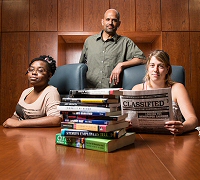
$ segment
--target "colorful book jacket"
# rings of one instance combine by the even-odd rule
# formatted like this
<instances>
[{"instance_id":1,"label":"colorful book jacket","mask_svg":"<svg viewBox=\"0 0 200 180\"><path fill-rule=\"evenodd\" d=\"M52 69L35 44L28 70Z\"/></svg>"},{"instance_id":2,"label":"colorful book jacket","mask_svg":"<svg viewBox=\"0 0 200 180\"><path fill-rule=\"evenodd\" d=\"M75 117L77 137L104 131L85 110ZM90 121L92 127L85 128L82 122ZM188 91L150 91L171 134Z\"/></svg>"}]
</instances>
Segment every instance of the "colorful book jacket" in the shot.
<instances>
[{"instance_id":1,"label":"colorful book jacket","mask_svg":"<svg viewBox=\"0 0 200 180\"><path fill-rule=\"evenodd\" d=\"M64 124L69 122L78 123L93 124L105 125L116 124L120 122L121 121L116 121L102 120L98 119L100 120L89 120L85 119L87 120L77 119L63 119L63 122L61 122L61 127L63 123Z\"/></svg>"},{"instance_id":2,"label":"colorful book jacket","mask_svg":"<svg viewBox=\"0 0 200 180\"><path fill-rule=\"evenodd\" d=\"M80 123L66 122L61 124L61 128L74 129L81 130L85 130L99 132L108 132L118 130L123 128L127 128L129 126L129 122L125 121L121 121L123 122L120 122L116 124L103 125L93 124Z\"/></svg>"},{"instance_id":3,"label":"colorful book jacket","mask_svg":"<svg viewBox=\"0 0 200 180\"><path fill-rule=\"evenodd\" d=\"M114 151L123 147L134 143L135 139L135 133L126 133L125 135L118 139L108 139L89 137L78 137L66 136L62 136L61 133L57 133L59 134L56 134L56 144L57 144L74 147L79 148L87 149L105 152L110 152Z\"/></svg>"},{"instance_id":4,"label":"colorful book jacket","mask_svg":"<svg viewBox=\"0 0 200 180\"><path fill-rule=\"evenodd\" d=\"M114 121L120 121L125 120L125 118L129 115L126 113L122 115L114 116L92 116L88 115L90 116L86 115L75 115L69 112L65 112L67 113L62 113L63 115L64 122L65 120L67 121L75 119L80 120L99 120Z\"/></svg>"},{"instance_id":5,"label":"colorful book jacket","mask_svg":"<svg viewBox=\"0 0 200 180\"><path fill-rule=\"evenodd\" d=\"M69 98L63 97L62 100L62 102L77 103L88 103L92 104L92 103L96 104L96 103L100 104L109 103L119 103L119 98Z\"/></svg>"},{"instance_id":6,"label":"colorful book jacket","mask_svg":"<svg viewBox=\"0 0 200 180\"><path fill-rule=\"evenodd\" d=\"M102 107L111 108L115 108L117 109L118 107L119 111L121 107L120 103L115 103L111 104L105 103L98 104L100 103L86 103L72 102L60 102L59 106L82 106L97 107Z\"/></svg>"},{"instance_id":7,"label":"colorful book jacket","mask_svg":"<svg viewBox=\"0 0 200 180\"><path fill-rule=\"evenodd\" d=\"M92 89L76 90L70 90L70 93L69 91L70 96L81 94L82 95L123 95L122 88L103 88L101 89Z\"/></svg>"},{"instance_id":8,"label":"colorful book jacket","mask_svg":"<svg viewBox=\"0 0 200 180\"><path fill-rule=\"evenodd\" d=\"M71 113L73 115L78 115L93 116L117 116L121 115L121 111L106 112L97 112L83 111L70 111L72 112L68 111L69 112L65 111L61 111L62 114Z\"/></svg>"},{"instance_id":9,"label":"colorful book jacket","mask_svg":"<svg viewBox=\"0 0 200 180\"><path fill-rule=\"evenodd\" d=\"M97 137L101 138L114 139L122 137L126 133L126 129L122 129L110 132L96 132L84 130L80 130L68 129L61 129L61 135L64 136L73 136L90 137Z\"/></svg>"},{"instance_id":10,"label":"colorful book jacket","mask_svg":"<svg viewBox=\"0 0 200 180\"><path fill-rule=\"evenodd\" d=\"M116 107L110 107L112 108L107 107L103 107L89 106L63 106L59 105L58 107L57 105L57 109L60 111L80 111L95 112L114 112L118 110Z\"/></svg>"}]
</instances>

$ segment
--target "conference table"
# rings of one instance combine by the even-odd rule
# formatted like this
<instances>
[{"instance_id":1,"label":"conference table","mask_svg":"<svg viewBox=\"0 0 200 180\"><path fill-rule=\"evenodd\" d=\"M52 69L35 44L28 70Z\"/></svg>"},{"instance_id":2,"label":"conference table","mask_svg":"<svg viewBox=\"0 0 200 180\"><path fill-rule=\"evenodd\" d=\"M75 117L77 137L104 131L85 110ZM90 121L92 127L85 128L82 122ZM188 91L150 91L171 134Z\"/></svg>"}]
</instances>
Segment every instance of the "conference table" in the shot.
<instances>
[{"instance_id":1,"label":"conference table","mask_svg":"<svg viewBox=\"0 0 200 180\"><path fill-rule=\"evenodd\" d=\"M183 180L185 179L190 180L200 179L200 136L198 136L198 131L190 132L181 136L152 134L136 134L135 143L110 153L64 146L64 145L55 145L55 135L60 132L61 127L53 128L4 128L0 125L0 179L5 180L67 180L115 180L132 180L136 179L155 180L173 180L177 179Z\"/></svg>"}]
</instances>

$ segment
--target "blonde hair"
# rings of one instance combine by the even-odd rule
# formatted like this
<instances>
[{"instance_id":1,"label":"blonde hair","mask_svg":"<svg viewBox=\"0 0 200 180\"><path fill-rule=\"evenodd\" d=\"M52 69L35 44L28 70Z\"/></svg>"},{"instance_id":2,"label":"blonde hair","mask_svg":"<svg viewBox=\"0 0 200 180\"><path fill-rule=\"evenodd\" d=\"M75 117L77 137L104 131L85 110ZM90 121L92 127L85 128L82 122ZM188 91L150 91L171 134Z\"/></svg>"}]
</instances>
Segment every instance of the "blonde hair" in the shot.
<instances>
[{"instance_id":1,"label":"blonde hair","mask_svg":"<svg viewBox=\"0 0 200 180\"><path fill-rule=\"evenodd\" d=\"M172 69L172 67L170 63L170 58L169 56L165 51L161 50L156 50L151 53L150 54L147 60L146 69L146 74L143 80L145 81L143 82L150 82L150 78L148 73L148 69L150 62L151 58L154 57L159 61L163 63L165 66L166 67L168 68L168 72L165 77L165 85L168 87L172 86L175 82L171 79ZM152 85L150 84L149 84L150 86Z\"/></svg>"}]
</instances>

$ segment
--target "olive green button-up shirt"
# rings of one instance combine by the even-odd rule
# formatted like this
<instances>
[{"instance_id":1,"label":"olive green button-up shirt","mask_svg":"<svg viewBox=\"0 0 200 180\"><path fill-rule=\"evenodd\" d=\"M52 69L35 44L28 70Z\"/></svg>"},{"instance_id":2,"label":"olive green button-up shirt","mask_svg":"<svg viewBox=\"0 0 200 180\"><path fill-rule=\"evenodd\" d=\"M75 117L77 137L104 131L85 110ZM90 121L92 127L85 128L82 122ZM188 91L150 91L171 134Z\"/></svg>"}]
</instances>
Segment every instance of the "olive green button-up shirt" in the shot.
<instances>
[{"instance_id":1,"label":"olive green button-up shirt","mask_svg":"<svg viewBox=\"0 0 200 180\"><path fill-rule=\"evenodd\" d=\"M79 63L85 63L88 65L87 80L87 86L90 88L108 88L113 86L109 84L109 79L112 71L119 62L122 62L130 60L134 58L135 57L136 58L145 59L145 57L143 53L136 45L132 40L127 37L121 36L116 34L113 38L103 41L101 35L103 32L103 30L100 34L94 35L87 38L84 44L84 45L80 59Z\"/></svg>"}]
</instances>

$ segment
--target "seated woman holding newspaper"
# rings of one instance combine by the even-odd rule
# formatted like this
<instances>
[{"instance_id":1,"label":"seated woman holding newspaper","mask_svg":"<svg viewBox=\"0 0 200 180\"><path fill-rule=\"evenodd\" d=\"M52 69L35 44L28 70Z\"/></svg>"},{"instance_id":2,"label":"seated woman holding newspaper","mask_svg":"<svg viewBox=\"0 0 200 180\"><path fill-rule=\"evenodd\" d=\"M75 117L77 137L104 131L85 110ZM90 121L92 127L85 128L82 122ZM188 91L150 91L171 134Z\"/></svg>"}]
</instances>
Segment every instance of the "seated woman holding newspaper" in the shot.
<instances>
[{"instance_id":1,"label":"seated woman holding newspaper","mask_svg":"<svg viewBox=\"0 0 200 180\"><path fill-rule=\"evenodd\" d=\"M169 55L165 52L161 50L154 50L149 56L146 67L147 71L145 76L144 79L144 83L139 84L134 86L131 90L149 90L163 88L167 88L171 87L172 101L173 112L174 120L170 121L165 122L165 128L171 132L172 134L179 135L185 132L195 129L198 125L198 120L186 89L183 84L172 81L171 77L170 76L172 72L172 67L171 67ZM184 117L184 121L183 119L182 117Z\"/></svg>"},{"instance_id":2,"label":"seated woman holding newspaper","mask_svg":"<svg viewBox=\"0 0 200 180\"><path fill-rule=\"evenodd\" d=\"M16 110L11 118L8 118L3 124L3 126L8 128L13 127L42 127L59 126L62 119L62 115L60 113L57 109L57 107L60 103L60 96L56 88L47 84L54 73L56 69L56 61L52 57L44 55L34 59L30 62L29 67L27 71L28 79L32 87L29 88L23 91L20 98L18 104L17 102Z\"/></svg>"}]
</instances>

